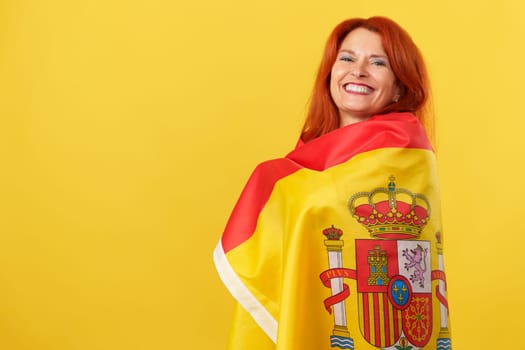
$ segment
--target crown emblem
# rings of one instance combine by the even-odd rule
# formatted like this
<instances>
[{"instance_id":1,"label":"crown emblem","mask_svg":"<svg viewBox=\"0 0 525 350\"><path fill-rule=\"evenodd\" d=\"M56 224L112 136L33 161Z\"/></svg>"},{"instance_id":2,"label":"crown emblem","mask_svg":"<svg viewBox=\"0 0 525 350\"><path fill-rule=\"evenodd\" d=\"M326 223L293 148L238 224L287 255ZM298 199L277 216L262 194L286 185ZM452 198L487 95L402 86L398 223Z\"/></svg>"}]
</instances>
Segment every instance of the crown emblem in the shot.
<instances>
[{"instance_id":1,"label":"crown emblem","mask_svg":"<svg viewBox=\"0 0 525 350\"><path fill-rule=\"evenodd\" d=\"M401 239L418 238L429 220L431 208L428 200L423 194L416 194L404 188L396 188L395 180L395 176L390 176L387 187L376 188L369 192L359 192L353 195L349 200L349 209L353 217L361 224L366 227L372 237L380 238Z\"/></svg>"},{"instance_id":2,"label":"crown emblem","mask_svg":"<svg viewBox=\"0 0 525 350\"><path fill-rule=\"evenodd\" d=\"M333 226L335 225L331 225L331 227L323 230L323 234L325 235L328 240L339 240L343 233L343 231L342 230L335 227Z\"/></svg>"}]
</instances>

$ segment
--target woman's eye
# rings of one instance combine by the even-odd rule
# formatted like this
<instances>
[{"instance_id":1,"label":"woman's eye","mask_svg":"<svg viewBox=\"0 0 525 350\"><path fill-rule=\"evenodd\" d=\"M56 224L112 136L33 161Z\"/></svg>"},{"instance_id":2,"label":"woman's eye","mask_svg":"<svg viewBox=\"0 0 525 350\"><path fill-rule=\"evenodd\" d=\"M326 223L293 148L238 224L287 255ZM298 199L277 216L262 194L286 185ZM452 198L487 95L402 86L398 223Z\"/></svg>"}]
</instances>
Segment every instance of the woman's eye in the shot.
<instances>
[{"instance_id":1,"label":"woman's eye","mask_svg":"<svg viewBox=\"0 0 525 350\"><path fill-rule=\"evenodd\" d=\"M352 62L355 60L350 56L341 56L340 59L342 61Z\"/></svg>"},{"instance_id":2,"label":"woman's eye","mask_svg":"<svg viewBox=\"0 0 525 350\"><path fill-rule=\"evenodd\" d=\"M381 66L385 66L388 64L385 61L381 60L373 60L372 63L374 65Z\"/></svg>"}]
</instances>

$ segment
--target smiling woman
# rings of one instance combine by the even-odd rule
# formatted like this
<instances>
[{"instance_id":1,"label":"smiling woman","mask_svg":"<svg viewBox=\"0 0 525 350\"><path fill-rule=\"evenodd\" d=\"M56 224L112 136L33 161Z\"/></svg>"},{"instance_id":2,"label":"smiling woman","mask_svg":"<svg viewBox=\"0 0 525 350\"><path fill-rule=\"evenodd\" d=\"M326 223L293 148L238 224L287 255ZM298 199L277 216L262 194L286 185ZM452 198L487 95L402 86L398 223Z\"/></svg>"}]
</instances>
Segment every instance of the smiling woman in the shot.
<instances>
[{"instance_id":1,"label":"smiling woman","mask_svg":"<svg viewBox=\"0 0 525 350\"><path fill-rule=\"evenodd\" d=\"M351 19L337 26L328 40L315 85L309 111L301 137L295 149L283 158L264 162L255 169L233 211L214 255L218 273L238 303L230 340L230 349L314 350L333 348L356 349L414 349L427 348L450 349L439 196L434 153L422 123L429 89L424 65L418 50L406 32L388 18L373 17L369 19Z\"/></svg>"},{"instance_id":2,"label":"smiling woman","mask_svg":"<svg viewBox=\"0 0 525 350\"><path fill-rule=\"evenodd\" d=\"M406 31L390 19L382 17L373 17L366 19L357 18L344 21L335 27L327 41L314 86L310 106L301 137L303 141L308 141L342 126L339 102L339 97L348 95L344 86L341 92L337 90L338 78L350 82L357 82L361 84L378 79L395 80L395 93L373 103L370 113L354 120L350 119L349 123L367 118L374 114L382 114L395 111L410 112L417 116L432 140L433 137L433 119L428 107L430 89L427 72L421 53ZM351 73L356 74L352 67L358 64L360 78L352 77ZM351 76L341 78L340 74L346 74ZM378 94L373 93L369 97L376 98ZM358 89L354 86L349 86L350 90ZM369 66L361 66L366 61ZM343 66L351 70L345 72Z\"/></svg>"},{"instance_id":3,"label":"smiling woman","mask_svg":"<svg viewBox=\"0 0 525 350\"><path fill-rule=\"evenodd\" d=\"M398 101L402 93L402 87L397 81L392 70L387 56L382 46L381 38L378 34L363 28L358 28L349 33L341 44L338 54L331 71L330 90L332 98L339 111L340 119L340 127L367 119L379 112L388 104Z\"/></svg>"}]
</instances>

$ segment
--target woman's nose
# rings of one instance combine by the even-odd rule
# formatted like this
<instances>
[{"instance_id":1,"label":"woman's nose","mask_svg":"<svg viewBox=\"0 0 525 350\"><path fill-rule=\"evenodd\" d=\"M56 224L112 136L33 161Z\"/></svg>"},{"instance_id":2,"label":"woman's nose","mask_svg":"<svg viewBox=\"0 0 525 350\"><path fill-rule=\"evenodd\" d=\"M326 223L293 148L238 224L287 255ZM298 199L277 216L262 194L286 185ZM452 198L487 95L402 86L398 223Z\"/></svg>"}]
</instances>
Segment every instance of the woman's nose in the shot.
<instances>
[{"instance_id":1,"label":"woman's nose","mask_svg":"<svg viewBox=\"0 0 525 350\"><path fill-rule=\"evenodd\" d=\"M351 71L351 75L357 78L363 77L367 76L366 68L362 62L356 62L353 66Z\"/></svg>"}]
</instances>

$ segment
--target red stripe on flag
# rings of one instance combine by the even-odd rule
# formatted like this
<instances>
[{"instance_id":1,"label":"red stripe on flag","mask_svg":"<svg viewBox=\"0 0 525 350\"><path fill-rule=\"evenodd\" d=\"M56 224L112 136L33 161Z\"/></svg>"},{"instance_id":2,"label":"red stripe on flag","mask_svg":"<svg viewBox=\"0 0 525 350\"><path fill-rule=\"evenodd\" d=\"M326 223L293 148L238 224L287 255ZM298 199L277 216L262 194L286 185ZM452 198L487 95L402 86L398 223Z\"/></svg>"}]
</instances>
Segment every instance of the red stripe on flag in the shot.
<instances>
[{"instance_id":1,"label":"red stripe on flag","mask_svg":"<svg viewBox=\"0 0 525 350\"><path fill-rule=\"evenodd\" d=\"M299 143L296 149L283 158L272 160L262 163L254 170L233 210L222 237L222 246L225 253L236 247L251 237L254 233L259 215L269 198L277 181L303 168L321 171L349 160L361 153L382 148L401 148L432 149L422 127L415 117L409 113L394 113L390 114L375 116L363 122L353 124L337 129L306 144Z\"/></svg>"},{"instance_id":2,"label":"red stripe on flag","mask_svg":"<svg viewBox=\"0 0 525 350\"><path fill-rule=\"evenodd\" d=\"M383 303L383 311L385 320L384 323L385 324L384 328L384 332L385 342L384 341L385 346L388 346L392 345L390 331L390 323L389 306L389 302L388 297L386 293L382 293Z\"/></svg>"},{"instance_id":3,"label":"red stripe on flag","mask_svg":"<svg viewBox=\"0 0 525 350\"><path fill-rule=\"evenodd\" d=\"M379 302L379 298L378 293L373 293L373 297L374 317L374 324L375 340L374 345L379 346L381 345L381 332L380 317Z\"/></svg>"},{"instance_id":4,"label":"red stripe on flag","mask_svg":"<svg viewBox=\"0 0 525 350\"><path fill-rule=\"evenodd\" d=\"M298 164L293 163L285 159L276 159L261 164L257 166L247 183L236 205L233 210L222 237L222 246L225 253L236 247L251 237L254 233L259 215L269 198L277 181L284 177L292 174L301 168Z\"/></svg>"},{"instance_id":5,"label":"red stripe on flag","mask_svg":"<svg viewBox=\"0 0 525 350\"><path fill-rule=\"evenodd\" d=\"M394 336L394 342L397 341L397 340L400 335L400 330L399 319L401 316L401 311L396 309L394 309L393 312L393 318Z\"/></svg>"},{"instance_id":6,"label":"red stripe on flag","mask_svg":"<svg viewBox=\"0 0 525 350\"><path fill-rule=\"evenodd\" d=\"M363 299L363 316L364 332L365 339L370 340L370 325L369 312L368 297L368 293L362 293Z\"/></svg>"}]
</instances>

